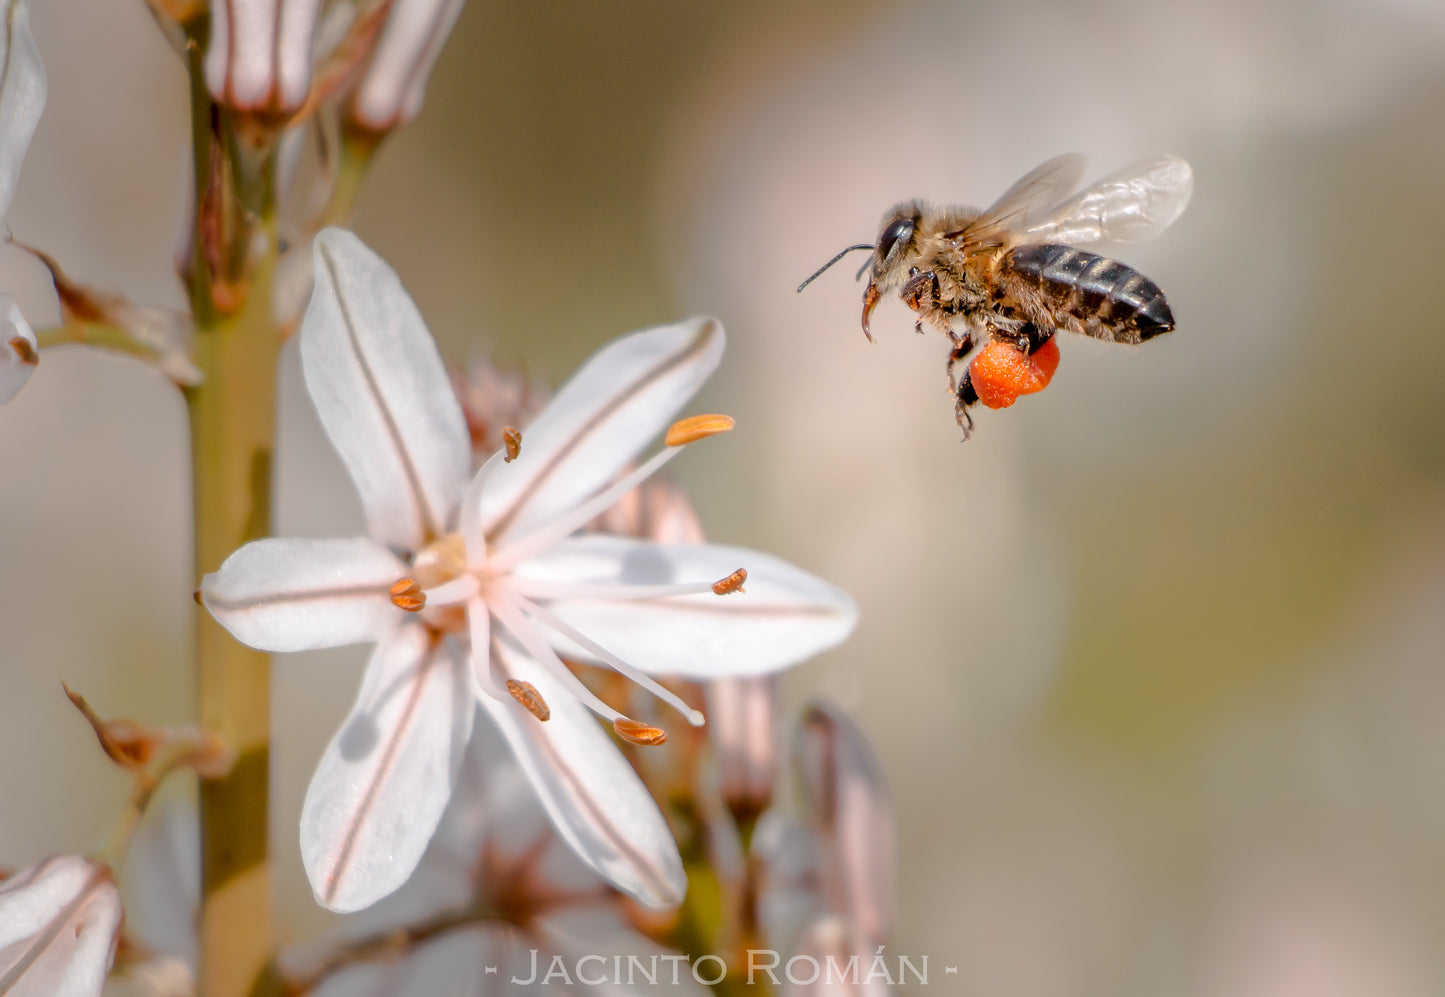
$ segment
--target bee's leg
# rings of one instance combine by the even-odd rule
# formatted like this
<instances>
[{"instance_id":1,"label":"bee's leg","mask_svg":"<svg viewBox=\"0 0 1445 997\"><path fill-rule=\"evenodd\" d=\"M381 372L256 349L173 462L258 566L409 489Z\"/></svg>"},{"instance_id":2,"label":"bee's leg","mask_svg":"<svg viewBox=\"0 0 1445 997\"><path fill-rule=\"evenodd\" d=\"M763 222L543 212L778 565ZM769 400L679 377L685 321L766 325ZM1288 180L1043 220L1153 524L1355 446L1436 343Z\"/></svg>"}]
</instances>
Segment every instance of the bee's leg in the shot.
<instances>
[{"instance_id":1,"label":"bee's leg","mask_svg":"<svg viewBox=\"0 0 1445 997\"><path fill-rule=\"evenodd\" d=\"M939 283L936 273L931 270L913 273L900 291L900 297L910 308L919 313L919 317L915 322L915 331L922 335L925 309L936 306L939 294Z\"/></svg>"},{"instance_id":2,"label":"bee's leg","mask_svg":"<svg viewBox=\"0 0 1445 997\"><path fill-rule=\"evenodd\" d=\"M963 440L967 441L971 435L973 424L968 408L978 402L979 398L971 383L969 370L965 368L963 375L959 381L955 394L955 415L956 421L963 434Z\"/></svg>"},{"instance_id":3,"label":"bee's leg","mask_svg":"<svg viewBox=\"0 0 1445 997\"><path fill-rule=\"evenodd\" d=\"M1030 356L1052 338L1056 330L1049 328L1042 328L1032 323L1025 323L1012 334L1014 345L1022 352Z\"/></svg>"},{"instance_id":4,"label":"bee's leg","mask_svg":"<svg viewBox=\"0 0 1445 997\"><path fill-rule=\"evenodd\" d=\"M974 349L975 341L971 331L965 332L961 335L955 332L950 328L948 332L952 345L947 366L947 371L950 393L956 395L962 382L955 378L955 369L957 364L961 361ZM964 381L968 380L965 372Z\"/></svg>"}]
</instances>

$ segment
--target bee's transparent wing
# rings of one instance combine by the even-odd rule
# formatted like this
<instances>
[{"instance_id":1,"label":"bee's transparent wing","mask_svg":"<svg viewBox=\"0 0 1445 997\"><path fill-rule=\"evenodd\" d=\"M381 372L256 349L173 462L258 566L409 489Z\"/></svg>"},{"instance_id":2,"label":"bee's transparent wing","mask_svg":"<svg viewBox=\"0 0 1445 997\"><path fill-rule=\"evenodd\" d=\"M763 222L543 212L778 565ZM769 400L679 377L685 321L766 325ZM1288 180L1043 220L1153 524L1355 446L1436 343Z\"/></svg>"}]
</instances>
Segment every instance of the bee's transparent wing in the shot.
<instances>
[{"instance_id":1,"label":"bee's transparent wing","mask_svg":"<svg viewBox=\"0 0 1445 997\"><path fill-rule=\"evenodd\" d=\"M1163 156L1133 164L1103 179L1041 218L1034 219L1017 237L1018 241L1033 243L1049 242L1076 245L1098 242L1137 242L1152 238L1178 218L1190 199L1193 187L1192 172L1188 163L1176 157Z\"/></svg>"},{"instance_id":2,"label":"bee's transparent wing","mask_svg":"<svg viewBox=\"0 0 1445 997\"><path fill-rule=\"evenodd\" d=\"M1025 231L1045 217L1076 189L1083 175L1087 158L1077 152L1056 157L1035 168L1018 181L963 229L945 236L972 245L1004 241Z\"/></svg>"}]
</instances>

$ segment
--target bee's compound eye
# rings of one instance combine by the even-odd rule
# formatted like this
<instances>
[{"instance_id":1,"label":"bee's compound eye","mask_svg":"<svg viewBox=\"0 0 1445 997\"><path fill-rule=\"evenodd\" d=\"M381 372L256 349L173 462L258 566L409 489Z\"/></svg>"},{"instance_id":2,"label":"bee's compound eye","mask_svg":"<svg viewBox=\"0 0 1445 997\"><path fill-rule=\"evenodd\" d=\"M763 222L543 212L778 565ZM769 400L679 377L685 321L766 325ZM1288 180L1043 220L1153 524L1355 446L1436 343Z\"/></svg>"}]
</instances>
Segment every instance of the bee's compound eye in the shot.
<instances>
[{"instance_id":1,"label":"bee's compound eye","mask_svg":"<svg viewBox=\"0 0 1445 997\"><path fill-rule=\"evenodd\" d=\"M876 251L880 259L887 258L901 241L906 242L911 236L914 226L911 219L898 219L889 224L884 230L880 237Z\"/></svg>"}]
</instances>

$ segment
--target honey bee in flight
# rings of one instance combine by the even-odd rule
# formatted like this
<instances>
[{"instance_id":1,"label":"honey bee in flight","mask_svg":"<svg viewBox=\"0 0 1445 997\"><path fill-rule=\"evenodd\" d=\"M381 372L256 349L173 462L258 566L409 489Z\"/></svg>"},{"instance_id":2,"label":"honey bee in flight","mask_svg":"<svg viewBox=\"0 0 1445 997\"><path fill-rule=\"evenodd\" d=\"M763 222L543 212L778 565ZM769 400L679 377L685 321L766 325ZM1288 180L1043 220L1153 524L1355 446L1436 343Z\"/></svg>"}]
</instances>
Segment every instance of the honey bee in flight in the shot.
<instances>
[{"instance_id":1,"label":"honey bee in flight","mask_svg":"<svg viewBox=\"0 0 1445 997\"><path fill-rule=\"evenodd\" d=\"M871 342L870 315L884 295L894 292L919 315L914 328L921 333L926 322L947 334L951 342L947 371L957 421L967 440L973 424L968 408L980 400L990 408L1009 407L1018 396L1043 389L1059 361L1054 335L1060 329L1118 343L1137 344L1174 329L1174 318L1160 287L1128 265L1075 247L1098 242L1138 242L1155 236L1181 215L1192 193L1192 173L1186 161L1166 156L1136 163L1073 195L1086 163L1081 154L1053 158L1023 177L987 209L934 208L916 200L899 204L884 216L877 242L847 247L801 284L799 292L849 252L866 249L872 253L857 276L870 273L863 300L862 329ZM981 340L985 345L959 377L955 370Z\"/></svg>"}]
</instances>

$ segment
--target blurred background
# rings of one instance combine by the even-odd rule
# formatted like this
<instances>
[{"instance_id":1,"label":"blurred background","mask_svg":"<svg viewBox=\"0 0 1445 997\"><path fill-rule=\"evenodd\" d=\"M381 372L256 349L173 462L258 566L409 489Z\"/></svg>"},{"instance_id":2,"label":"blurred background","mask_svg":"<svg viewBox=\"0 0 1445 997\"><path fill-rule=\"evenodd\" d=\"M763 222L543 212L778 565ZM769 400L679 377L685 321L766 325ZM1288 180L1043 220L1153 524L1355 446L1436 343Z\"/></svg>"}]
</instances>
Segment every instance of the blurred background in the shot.
<instances>
[{"instance_id":1,"label":"blurred background","mask_svg":"<svg viewBox=\"0 0 1445 997\"><path fill-rule=\"evenodd\" d=\"M723 318L731 347L697 408L733 413L738 431L675 465L713 539L771 550L851 590L863 616L852 642L786 677L790 703L821 694L851 710L875 743L894 790L899 834L897 950L960 966L958 992L1034 997L1172 994L1176 997L1406 997L1445 988L1445 328L1439 305L1445 213L1445 7L1435 0L1180 4L793 2L698 4L470 0L437 69L422 116L381 150L355 227L399 271L449 356L518 365L554 384L611 336L699 311ZM106 713L179 724L191 718L188 454L181 398L147 368L76 350L48 354L27 390L0 414L0 865L96 845L127 792L60 691L63 677ZM858 330L861 289L842 265L796 296L794 286L844 244L872 239L884 209L906 197L983 205L1039 161L1072 149L1090 154L1090 179L1157 151L1182 155L1195 166L1196 197L1159 241L1117 252L1167 290L1179 330L1136 350L1068 338L1054 385L1005 412L981 412L973 441L960 445L943 379L944 339L918 336L898 301L879 307L871 347ZM52 89L7 224L81 278L156 304L182 304L173 266L187 181L185 75L141 5L50 0L32 14ZM277 659L275 836L286 932L304 939L324 924L300 869L294 829L309 774L355 692L363 649ZM310 409L291 354L283 378L278 532L346 536L362 524L355 498ZM0 273L37 329L57 317L42 267L7 246Z\"/></svg>"}]
</instances>

